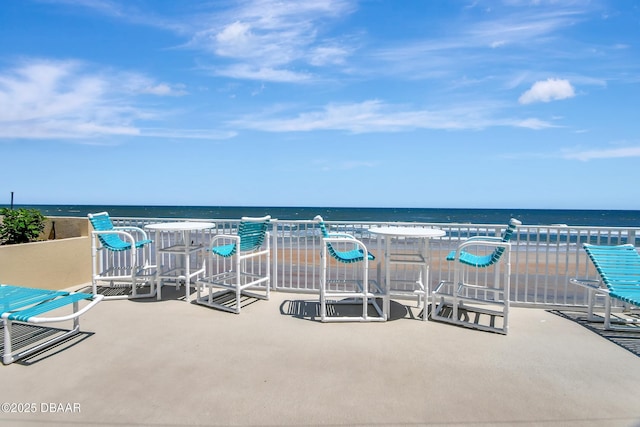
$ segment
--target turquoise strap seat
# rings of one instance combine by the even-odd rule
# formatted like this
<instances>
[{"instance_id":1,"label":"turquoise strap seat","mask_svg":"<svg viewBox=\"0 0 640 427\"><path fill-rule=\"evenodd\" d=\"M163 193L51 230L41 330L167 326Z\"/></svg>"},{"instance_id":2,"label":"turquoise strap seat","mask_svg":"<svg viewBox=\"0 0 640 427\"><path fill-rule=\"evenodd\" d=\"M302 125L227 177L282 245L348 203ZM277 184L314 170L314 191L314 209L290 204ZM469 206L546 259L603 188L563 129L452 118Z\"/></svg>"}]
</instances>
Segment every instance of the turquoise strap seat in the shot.
<instances>
[{"instance_id":1,"label":"turquoise strap seat","mask_svg":"<svg viewBox=\"0 0 640 427\"><path fill-rule=\"evenodd\" d=\"M319 310L321 322L384 321L388 320L384 309L385 290L374 280L369 281L369 262L375 260L375 256L368 251L366 245L351 234L343 233L329 233L322 217L318 214L314 219L320 228L323 246L321 253L321 270L319 300L320 305ZM348 305L359 306L359 309L350 313L337 308L341 305ZM351 265L347 267L331 266L328 262L329 257L333 258L340 263ZM371 307L375 312L369 312ZM337 247L346 249L341 251Z\"/></svg>"},{"instance_id":2,"label":"turquoise strap seat","mask_svg":"<svg viewBox=\"0 0 640 427\"><path fill-rule=\"evenodd\" d=\"M327 250L332 257L338 261L344 263L350 263L359 262L364 260L364 251L361 249L356 249L345 251L340 251L335 249L332 244L327 242ZM319 227L324 238L335 237L340 237L341 233L329 233L323 220L316 217ZM375 260L375 256L371 253L367 251L367 257L369 261Z\"/></svg>"},{"instance_id":3,"label":"turquoise strap seat","mask_svg":"<svg viewBox=\"0 0 640 427\"><path fill-rule=\"evenodd\" d=\"M208 254L207 275L196 281L197 297L195 303L213 308L238 314L247 300L257 299L266 300L270 298L271 277L270 236L268 229L271 222L271 216L267 215L263 217L242 217L235 235L231 234L216 234L212 239ZM225 258L224 262L214 261L216 255Z\"/></svg>"},{"instance_id":4,"label":"turquoise strap seat","mask_svg":"<svg viewBox=\"0 0 640 427\"><path fill-rule=\"evenodd\" d=\"M258 222L244 218L242 218L237 232L240 242L240 252L246 252L255 250L259 248L263 245L267 230L270 222L270 218L266 218L265 220ZM237 242L233 242L235 243L212 247L210 251L219 256L226 257L231 257L237 252L238 248Z\"/></svg>"},{"instance_id":5,"label":"turquoise strap seat","mask_svg":"<svg viewBox=\"0 0 640 427\"><path fill-rule=\"evenodd\" d=\"M459 254L459 261L464 264L478 268L484 268L493 265L499 261L505 251L505 247L496 247L490 254L484 255L478 255L461 250ZM512 237L514 232L521 222L512 218L507 227L503 233L501 238L490 237L486 236L479 236L473 237L467 240L490 241L509 242ZM454 261L456 258L456 250L452 250L447 256L446 261Z\"/></svg>"},{"instance_id":6,"label":"turquoise strap seat","mask_svg":"<svg viewBox=\"0 0 640 427\"><path fill-rule=\"evenodd\" d=\"M94 214L89 214L89 219L95 231L104 231L109 233L101 233L97 234L99 240L103 246L112 251L122 251L131 249L131 242L124 241L118 234L113 232L117 230L113 225L112 221L106 212ZM143 246L152 242L150 239L135 240L135 248L142 248Z\"/></svg>"}]
</instances>

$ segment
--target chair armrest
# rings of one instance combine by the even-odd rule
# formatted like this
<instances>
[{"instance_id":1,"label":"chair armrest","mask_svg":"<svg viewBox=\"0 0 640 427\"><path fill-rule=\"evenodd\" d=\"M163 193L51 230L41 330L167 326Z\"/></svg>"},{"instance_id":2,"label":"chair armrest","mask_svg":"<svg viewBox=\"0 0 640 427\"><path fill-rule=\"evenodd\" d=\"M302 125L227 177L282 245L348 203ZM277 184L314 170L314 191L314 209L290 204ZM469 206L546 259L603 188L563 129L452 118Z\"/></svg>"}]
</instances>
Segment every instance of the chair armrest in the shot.
<instances>
[{"instance_id":1,"label":"chair armrest","mask_svg":"<svg viewBox=\"0 0 640 427\"><path fill-rule=\"evenodd\" d=\"M509 251L511 247L510 242L505 242L500 239L496 240L492 239L487 240L473 239L468 239L460 244L455 250L455 256L452 261L459 261L460 255L463 250L468 247L476 246L500 248L503 248Z\"/></svg>"},{"instance_id":2,"label":"chair armrest","mask_svg":"<svg viewBox=\"0 0 640 427\"><path fill-rule=\"evenodd\" d=\"M91 232L92 236L95 236L109 234L115 234L123 237L123 240L128 240L132 245L132 247L135 247L135 243L139 240L147 240L145 239L137 239L130 233L126 231L122 230L118 230L114 229L114 230L99 231L95 231L95 230Z\"/></svg>"},{"instance_id":3,"label":"chair armrest","mask_svg":"<svg viewBox=\"0 0 640 427\"><path fill-rule=\"evenodd\" d=\"M365 244L351 235L347 234L341 235L343 234L337 233L340 235L336 236L331 235L328 237L323 237L323 242L325 242L325 247L327 243L353 243L357 247L361 249L365 255L369 253Z\"/></svg>"},{"instance_id":4,"label":"chair armrest","mask_svg":"<svg viewBox=\"0 0 640 427\"><path fill-rule=\"evenodd\" d=\"M510 242L503 242L501 239L497 241L491 240L468 240L462 243L457 247L456 252L459 253L463 249L467 247L474 246L485 246L489 247L510 249L511 245Z\"/></svg>"},{"instance_id":5,"label":"chair armrest","mask_svg":"<svg viewBox=\"0 0 640 427\"><path fill-rule=\"evenodd\" d=\"M501 237L491 236L474 236L466 239L465 238L465 242L472 241L492 241L501 242L502 238Z\"/></svg>"},{"instance_id":6,"label":"chair armrest","mask_svg":"<svg viewBox=\"0 0 640 427\"><path fill-rule=\"evenodd\" d=\"M104 295L94 294L91 299L86 299L89 303L80 309L70 314L53 317L38 317L36 314L25 319L19 318L16 320L33 324L48 323L55 323L70 320L77 318L89 310L98 303L103 300ZM81 300L74 301L74 295L77 293L72 293L60 299L60 301L54 300L37 305L32 308L38 311L48 312L79 301ZM27 313L32 309L25 309L12 312L7 312L2 314L2 319L8 319L14 315L19 315L23 312ZM71 302L67 303L63 301L65 298L69 298ZM48 304L52 307L49 309Z\"/></svg>"},{"instance_id":7,"label":"chair armrest","mask_svg":"<svg viewBox=\"0 0 640 427\"><path fill-rule=\"evenodd\" d=\"M141 234L143 236L142 239L137 239L140 240L147 240L148 236L146 232L142 228L134 226L114 226L114 230L125 231L134 231Z\"/></svg>"},{"instance_id":8,"label":"chair armrest","mask_svg":"<svg viewBox=\"0 0 640 427\"><path fill-rule=\"evenodd\" d=\"M234 234L235 235L227 234L217 234L212 237L209 247L212 248L217 246L230 244L234 243L239 245L241 240L239 236Z\"/></svg>"},{"instance_id":9,"label":"chair armrest","mask_svg":"<svg viewBox=\"0 0 640 427\"><path fill-rule=\"evenodd\" d=\"M355 238L353 235L346 233L328 233L328 237L327 238L331 238L346 239L355 240ZM325 239L327 239L326 238L322 238Z\"/></svg>"}]
</instances>

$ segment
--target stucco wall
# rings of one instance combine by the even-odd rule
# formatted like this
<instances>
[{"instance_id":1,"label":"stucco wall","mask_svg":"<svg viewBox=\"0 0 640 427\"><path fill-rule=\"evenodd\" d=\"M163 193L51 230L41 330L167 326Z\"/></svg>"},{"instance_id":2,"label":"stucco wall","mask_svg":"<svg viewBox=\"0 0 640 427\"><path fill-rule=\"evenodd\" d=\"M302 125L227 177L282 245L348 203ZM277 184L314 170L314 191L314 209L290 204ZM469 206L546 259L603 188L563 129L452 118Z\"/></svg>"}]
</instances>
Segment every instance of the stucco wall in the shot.
<instances>
[{"instance_id":1,"label":"stucco wall","mask_svg":"<svg viewBox=\"0 0 640 427\"><path fill-rule=\"evenodd\" d=\"M56 240L52 240L15 245L0 245L0 283L48 289L63 289L91 282L91 241L87 234L88 222L86 218L61 218L54 218L56 230ZM44 235L51 232L51 222L48 222ZM76 237L60 238L75 234Z\"/></svg>"},{"instance_id":2,"label":"stucco wall","mask_svg":"<svg viewBox=\"0 0 640 427\"><path fill-rule=\"evenodd\" d=\"M39 240L64 239L73 237L88 236L89 222L87 218L65 217L47 217L44 230L40 236Z\"/></svg>"}]
</instances>

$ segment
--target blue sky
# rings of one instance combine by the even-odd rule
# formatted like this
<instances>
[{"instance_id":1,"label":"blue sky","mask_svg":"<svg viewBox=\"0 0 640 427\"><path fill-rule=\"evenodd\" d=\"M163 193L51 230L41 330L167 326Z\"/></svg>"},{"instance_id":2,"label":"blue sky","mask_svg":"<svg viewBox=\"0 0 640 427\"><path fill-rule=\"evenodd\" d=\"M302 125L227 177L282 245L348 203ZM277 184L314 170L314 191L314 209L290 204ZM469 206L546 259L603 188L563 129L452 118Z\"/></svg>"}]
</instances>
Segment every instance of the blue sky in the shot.
<instances>
[{"instance_id":1,"label":"blue sky","mask_svg":"<svg viewBox=\"0 0 640 427\"><path fill-rule=\"evenodd\" d=\"M633 1L566 1L310 0L184 1L162 0L5 0L0 7L0 154L3 176L0 180L0 204L14 191L17 204L106 204L284 206L640 209L640 114L640 3Z\"/></svg>"}]
</instances>

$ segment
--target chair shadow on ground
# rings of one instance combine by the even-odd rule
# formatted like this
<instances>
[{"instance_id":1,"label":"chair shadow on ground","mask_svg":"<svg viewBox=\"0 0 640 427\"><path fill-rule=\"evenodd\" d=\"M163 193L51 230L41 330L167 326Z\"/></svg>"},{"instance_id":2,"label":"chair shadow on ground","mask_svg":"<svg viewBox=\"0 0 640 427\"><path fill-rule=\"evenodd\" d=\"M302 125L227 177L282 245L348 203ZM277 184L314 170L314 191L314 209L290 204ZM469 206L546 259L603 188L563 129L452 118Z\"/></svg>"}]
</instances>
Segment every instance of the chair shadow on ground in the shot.
<instances>
[{"instance_id":1,"label":"chair shadow on ground","mask_svg":"<svg viewBox=\"0 0 640 427\"><path fill-rule=\"evenodd\" d=\"M610 341L639 357L640 357L640 324L628 325L631 330L627 331L613 330L605 330L603 322L595 322L587 320L587 314L583 312L575 312L563 310L547 310L549 312L574 322ZM636 317L640 322L640 315L631 315L628 317ZM612 320L613 322L613 313Z\"/></svg>"},{"instance_id":2,"label":"chair shadow on ground","mask_svg":"<svg viewBox=\"0 0 640 427\"><path fill-rule=\"evenodd\" d=\"M497 325L501 327L504 320L502 317L496 314L491 314L483 312L474 311L472 307L460 307L458 310L458 319L466 323L466 325L460 324L447 323L447 325L454 327L474 329L478 331L490 333L499 333L496 331L479 330L476 326L496 328ZM440 310L442 310L440 314L441 317L450 318L453 316L453 308L451 305L447 305ZM433 320L431 317L431 303L428 308L429 312L428 320Z\"/></svg>"},{"instance_id":3,"label":"chair shadow on ground","mask_svg":"<svg viewBox=\"0 0 640 427\"><path fill-rule=\"evenodd\" d=\"M127 301L138 303L155 303L167 301L174 301L176 300L185 301L184 288L184 283L177 286L173 283L165 283L162 288L161 300L157 300L156 296L150 297L131 298ZM97 287L98 293L103 294L104 293L112 297L119 296L126 300L132 293L130 285L122 285L124 286ZM235 297L235 293L229 290L221 290L213 295L213 300L218 304L225 305L230 307L234 305ZM245 295L241 295L240 308L244 308L257 302L265 300ZM149 293L149 285L141 285L137 288L139 293ZM192 284L191 303L196 305L194 285ZM86 286L77 290L80 292L92 292L91 286Z\"/></svg>"},{"instance_id":4,"label":"chair shadow on ground","mask_svg":"<svg viewBox=\"0 0 640 427\"><path fill-rule=\"evenodd\" d=\"M69 331L65 329L28 324L16 322L12 324L12 352L16 354L33 347L37 346L38 344L62 335ZM26 365L32 365L53 356L78 344L94 335L94 332L89 332L81 331L76 334L70 336L57 343L46 347L41 350L27 356L12 363ZM4 354L4 330L0 327L0 353Z\"/></svg>"},{"instance_id":5,"label":"chair shadow on ground","mask_svg":"<svg viewBox=\"0 0 640 427\"><path fill-rule=\"evenodd\" d=\"M317 300L284 300L280 306L280 314L304 320L320 322L320 302ZM339 301L327 303L327 312L328 316L344 317L359 317L362 313L362 304L358 302L352 304ZM390 306L390 313L388 321L392 321L404 318L409 318L421 320L421 314L417 315L408 307L395 301L391 301ZM370 306L369 309L372 316L377 315L374 308ZM380 306L383 302L379 300Z\"/></svg>"},{"instance_id":6,"label":"chair shadow on ground","mask_svg":"<svg viewBox=\"0 0 640 427\"><path fill-rule=\"evenodd\" d=\"M98 294L104 295L106 297L121 297L123 298L132 296L132 289L131 284L124 284L116 283L109 286L102 286L98 285L96 289ZM150 285L137 284L136 287L138 293L150 293ZM78 292L93 293L93 289L91 285L87 285L75 290ZM134 299L130 301L156 301L155 297L139 297Z\"/></svg>"},{"instance_id":7,"label":"chair shadow on ground","mask_svg":"<svg viewBox=\"0 0 640 427\"><path fill-rule=\"evenodd\" d=\"M212 302L219 305L227 307L231 310L236 304L236 295L234 291L228 290L222 290L217 292L212 295ZM257 302L264 302L264 300L259 298L254 297L241 294L240 299L238 303L241 309L242 309ZM210 307L201 304L197 304L193 295L191 303L195 305L199 305L206 309L216 310L216 307ZM184 295L182 295L182 299L184 300ZM231 314L236 314L234 313L228 313ZM163 298L164 300L164 293Z\"/></svg>"}]
</instances>

